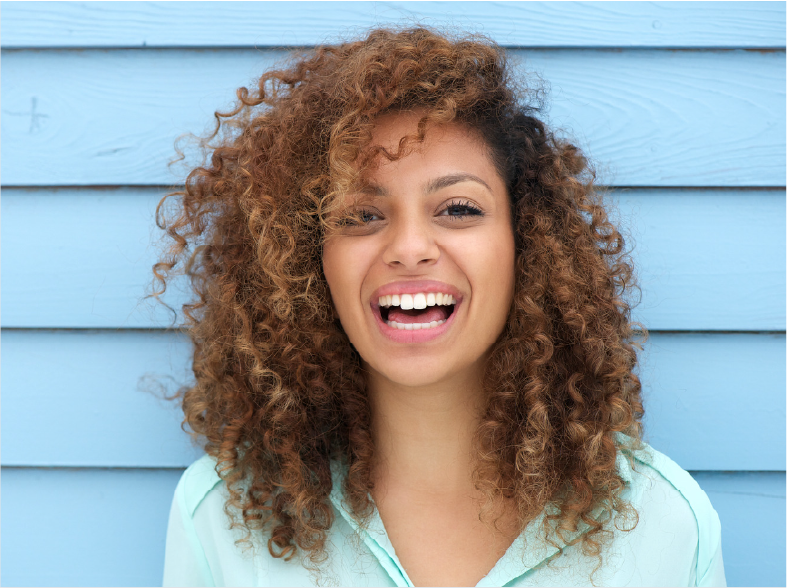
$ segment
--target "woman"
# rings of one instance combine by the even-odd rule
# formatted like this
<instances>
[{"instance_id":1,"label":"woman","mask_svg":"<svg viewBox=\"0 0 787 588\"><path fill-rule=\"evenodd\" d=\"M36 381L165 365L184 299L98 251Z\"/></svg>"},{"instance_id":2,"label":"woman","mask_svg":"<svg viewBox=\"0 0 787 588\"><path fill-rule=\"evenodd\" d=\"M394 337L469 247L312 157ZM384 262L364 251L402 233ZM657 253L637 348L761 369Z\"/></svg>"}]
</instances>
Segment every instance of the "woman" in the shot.
<instances>
[{"instance_id":1,"label":"woman","mask_svg":"<svg viewBox=\"0 0 787 588\"><path fill-rule=\"evenodd\" d=\"M423 28L405 31L375 30L365 40L315 49L287 69L265 73L254 92L241 88L236 110L219 116L210 163L193 171L175 200L162 203L160 223L175 241L169 256L154 269L163 286L181 267L190 276L197 300L184 308L194 348L195 384L182 393L185 419L208 453L186 471L175 493L167 541L165 585L589 585L723 585L719 519L695 481L672 461L641 443L642 410L632 323L624 294L632 285L632 270L623 253L623 240L606 215L581 152L550 134L507 67L502 51L484 39L451 40Z\"/></svg>"}]
</instances>

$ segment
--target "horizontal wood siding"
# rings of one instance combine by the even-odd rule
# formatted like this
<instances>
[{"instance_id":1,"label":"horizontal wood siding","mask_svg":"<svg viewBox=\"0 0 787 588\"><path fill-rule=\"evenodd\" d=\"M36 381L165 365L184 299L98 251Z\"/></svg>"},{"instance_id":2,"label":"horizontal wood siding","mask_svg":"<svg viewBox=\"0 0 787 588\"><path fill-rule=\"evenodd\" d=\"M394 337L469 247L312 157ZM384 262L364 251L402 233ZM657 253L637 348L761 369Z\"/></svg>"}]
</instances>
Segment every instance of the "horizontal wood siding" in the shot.
<instances>
[{"instance_id":1,"label":"horizontal wood siding","mask_svg":"<svg viewBox=\"0 0 787 588\"><path fill-rule=\"evenodd\" d=\"M52 2L3 2L2 39L4 47L259 47L283 45L312 45L393 21L469 29L489 35L502 45L528 47L663 47L784 48L785 6L779 2L731 2L727 3L613 2L352 2L299 2L296 10L287 2L220 2L183 2L176 5L163 2L92 2L83 4Z\"/></svg>"},{"instance_id":2,"label":"horizontal wood siding","mask_svg":"<svg viewBox=\"0 0 787 588\"><path fill-rule=\"evenodd\" d=\"M600 165L600 180L605 184L623 186L784 186L785 134L785 53L778 51L533 50L512 52L524 71L540 73L552 88L548 119L586 150ZM125 51L83 50L75 51L4 51L2 80L3 110L2 141L17 148L3 150L2 185L171 185L183 181L182 166L166 167L173 155L173 139L187 131L202 133L211 124L213 111L231 106L237 87L251 84L264 70L281 61L285 54L275 50L131 50Z\"/></svg>"},{"instance_id":3,"label":"horizontal wood siding","mask_svg":"<svg viewBox=\"0 0 787 588\"><path fill-rule=\"evenodd\" d=\"M183 336L164 330L173 316L144 298L158 247L152 211L168 187L182 182L187 166L168 166L178 134L208 130L214 112L231 106L236 90L286 58L285 48L356 36L378 24L420 24L485 33L510 50L513 61L532 86L540 75L551 90L542 117L595 161L600 184L611 186L614 216L627 234L643 293L634 315L653 332L640 357L648 441L691 471L709 495L722 520L724 557L729 585L785 585L785 155L785 2L76 2L3 2L0 41L2 45L1 198L2 362L2 580L4 585L158 585L161 580L165 531L172 492L183 468L201 453L180 428L181 412L163 397L189 381L189 346ZM177 290L165 299L177 306L187 295ZM198 161L199 153L186 143L188 162Z\"/></svg>"},{"instance_id":4,"label":"horizontal wood siding","mask_svg":"<svg viewBox=\"0 0 787 588\"><path fill-rule=\"evenodd\" d=\"M2 467L3 506L1 558L3 563L2 580L4 586L161 586L167 522L174 489L183 470L93 469L8 468Z\"/></svg>"}]
</instances>

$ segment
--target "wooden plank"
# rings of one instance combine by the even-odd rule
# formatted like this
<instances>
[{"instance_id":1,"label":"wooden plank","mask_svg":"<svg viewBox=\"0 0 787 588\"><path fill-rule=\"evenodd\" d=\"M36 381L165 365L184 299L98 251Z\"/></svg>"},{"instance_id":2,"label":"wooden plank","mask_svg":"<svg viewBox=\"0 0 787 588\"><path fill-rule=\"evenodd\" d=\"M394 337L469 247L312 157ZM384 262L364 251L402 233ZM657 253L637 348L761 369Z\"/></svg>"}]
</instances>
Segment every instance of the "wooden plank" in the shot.
<instances>
[{"instance_id":1,"label":"wooden plank","mask_svg":"<svg viewBox=\"0 0 787 588\"><path fill-rule=\"evenodd\" d=\"M18 586L160 586L162 573L168 511L180 470L63 470L3 468L3 585ZM785 472L751 473L702 472L693 474L710 498L721 519L723 550L728 586L784 586L785 516ZM41 529L46 529L47 565L41 565Z\"/></svg>"},{"instance_id":2,"label":"wooden plank","mask_svg":"<svg viewBox=\"0 0 787 588\"><path fill-rule=\"evenodd\" d=\"M585 148L599 167L601 183L623 186L785 186L785 56L784 52L547 51L513 51L520 71L540 73L551 85L552 107L544 116ZM286 54L275 51L238 50L204 51L191 50L91 51L13 51L4 53L2 84L3 103L2 140L7 147L2 160L2 181L4 186L76 185L169 185L183 181L183 167L168 168L175 138L188 131L202 133L211 122L213 110L229 107L238 86L248 83Z\"/></svg>"},{"instance_id":3,"label":"wooden plank","mask_svg":"<svg viewBox=\"0 0 787 588\"><path fill-rule=\"evenodd\" d=\"M683 2L679 3L659 2L355 2L261 2L141 2L41 3L4 2L2 34L3 47L192 47L314 45L344 34L360 34L372 26L424 24L483 32L505 46L536 47L679 47L776 48L785 46L785 10L782 2Z\"/></svg>"},{"instance_id":4,"label":"wooden plank","mask_svg":"<svg viewBox=\"0 0 787 588\"><path fill-rule=\"evenodd\" d=\"M673 190L624 190L614 193L613 202L617 203L619 223L630 232L633 258L639 271L642 294L641 304L634 309L633 316L651 329L670 330L783 330L785 325L784 302L787 291L785 287L785 197L782 191Z\"/></svg>"},{"instance_id":5,"label":"wooden plank","mask_svg":"<svg viewBox=\"0 0 787 588\"><path fill-rule=\"evenodd\" d=\"M719 515L722 527L722 549L728 586L785 586L785 472L762 473L742 472L693 472L693 476L708 495Z\"/></svg>"},{"instance_id":6,"label":"wooden plank","mask_svg":"<svg viewBox=\"0 0 787 588\"><path fill-rule=\"evenodd\" d=\"M4 292L3 323L4 327L116 327L139 328L168 326L173 318L162 306L145 299L152 276L151 268L157 257L155 242L161 236L154 223L155 206L161 195L156 191L113 190L59 191L32 191L4 190L1 206L3 220L2 235L5 257L1 270L5 288Z\"/></svg>"},{"instance_id":7,"label":"wooden plank","mask_svg":"<svg viewBox=\"0 0 787 588\"><path fill-rule=\"evenodd\" d=\"M167 525L172 495L183 470L85 470L15 469L3 468L3 510L2 577L4 586L161 586ZM41 532L44 528L46 538L43 546Z\"/></svg>"},{"instance_id":8,"label":"wooden plank","mask_svg":"<svg viewBox=\"0 0 787 588\"><path fill-rule=\"evenodd\" d=\"M178 467L188 465L198 454L179 427L179 409L171 402L160 401L162 390L171 392L188 379L189 345L172 333L128 331L7 331L2 332L3 360L2 464L16 466ZM694 334L673 335L656 333L646 347L642 376L645 388L647 440L689 470L777 470L784 467L785 411L784 379L785 367L785 335L721 334L708 335ZM732 424L741 434L733 435L721 424Z\"/></svg>"},{"instance_id":9,"label":"wooden plank","mask_svg":"<svg viewBox=\"0 0 787 588\"><path fill-rule=\"evenodd\" d=\"M695 470L781 470L785 461L785 355L787 351L784 334L678 334L654 333L642 353L640 370L646 411L645 426L646 440L686 469ZM731 434L732 427L741 434Z\"/></svg>"},{"instance_id":10,"label":"wooden plank","mask_svg":"<svg viewBox=\"0 0 787 588\"><path fill-rule=\"evenodd\" d=\"M177 335L162 332L8 331L2 331L4 408L2 418L3 465L134 467L180 467L190 464L200 453L180 427L182 412L176 403L163 399L189 380L189 344Z\"/></svg>"},{"instance_id":11,"label":"wooden plank","mask_svg":"<svg viewBox=\"0 0 787 588\"><path fill-rule=\"evenodd\" d=\"M633 254L641 277L642 301L633 314L649 328L660 330L785 330L785 191L691 190L632 190L616 193L619 222L633 235ZM144 298L157 252L158 230L154 228L153 213L161 193L150 189L90 190L31 190L5 189L2 197L3 291L3 323L5 327L33 328L152 328L168 326L173 317L163 308ZM186 297L176 289L166 299L176 307Z\"/></svg>"}]
</instances>

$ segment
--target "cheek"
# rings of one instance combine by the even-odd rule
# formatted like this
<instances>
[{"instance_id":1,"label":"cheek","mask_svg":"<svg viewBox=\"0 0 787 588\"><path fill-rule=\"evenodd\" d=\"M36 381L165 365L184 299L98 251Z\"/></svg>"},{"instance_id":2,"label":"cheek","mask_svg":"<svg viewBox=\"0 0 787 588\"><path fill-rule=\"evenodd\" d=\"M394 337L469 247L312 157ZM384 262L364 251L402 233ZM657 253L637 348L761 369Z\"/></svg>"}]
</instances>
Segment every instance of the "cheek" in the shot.
<instances>
[{"instance_id":1,"label":"cheek","mask_svg":"<svg viewBox=\"0 0 787 588\"><path fill-rule=\"evenodd\" d=\"M475 261L479 272L484 275L490 286L490 292L494 293L496 297L509 297L513 294L515 247L513 238L505 229L501 229L477 244L477 253Z\"/></svg>"},{"instance_id":2,"label":"cheek","mask_svg":"<svg viewBox=\"0 0 787 588\"><path fill-rule=\"evenodd\" d=\"M341 270L342 264L342 247L336 243L330 242L325 244L323 251L322 263L324 275L329 288L334 305L339 312L339 304L343 297L343 291L345 288L343 281L344 276Z\"/></svg>"},{"instance_id":3,"label":"cheek","mask_svg":"<svg viewBox=\"0 0 787 588\"><path fill-rule=\"evenodd\" d=\"M462 249L465 253L460 259L460 264L470 280L473 296L485 319L480 323L484 331L493 339L497 337L505 325L513 298L515 279L515 248L513 235L509 235L510 229L504 227L497 231L491 231L470 243L466 243Z\"/></svg>"},{"instance_id":4,"label":"cheek","mask_svg":"<svg viewBox=\"0 0 787 588\"><path fill-rule=\"evenodd\" d=\"M507 284L508 299L509 303L513 297L515 280L515 267L516 249L513 234L511 234L509 239L504 240L500 247L498 254L499 266L498 270L503 281Z\"/></svg>"},{"instance_id":5,"label":"cheek","mask_svg":"<svg viewBox=\"0 0 787 588\"><path fill-rule=\"evenodd\" d=\"M341 320L346 319L353 311L353 307L360 299L360 291L363 279L362 267L363 263L363 248L354 247L353 243L340 239L325 244L322 258L323 270L331 295L333 302Z\"/></svg>"}]
</instances>

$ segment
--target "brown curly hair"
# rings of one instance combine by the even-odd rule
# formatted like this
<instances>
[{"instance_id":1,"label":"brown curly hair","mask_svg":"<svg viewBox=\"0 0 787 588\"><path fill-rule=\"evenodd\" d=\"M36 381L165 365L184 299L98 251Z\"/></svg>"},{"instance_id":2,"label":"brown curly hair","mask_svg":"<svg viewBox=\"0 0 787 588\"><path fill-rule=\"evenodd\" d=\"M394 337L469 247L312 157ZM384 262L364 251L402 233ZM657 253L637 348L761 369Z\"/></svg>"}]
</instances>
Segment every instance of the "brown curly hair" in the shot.
<instances>
[{"instance_id":1,"label":"brown curly hair","mask_svg":"<svg viewBox=\"0 0 787 588\"><path fill-rule=\"evenodd\" d=\"M189 173L183 189L166 197L159 205L157 221L173 242L154 270L158 297L178 274L188 275L195 298L183 307L185 327L193 343L194 384L181 390L184 421L213 457L231 495L226 510L238 513L234 525L265 530L272 556L289 558L300 548L315 561L324 555L324 542L334 516L329 500L332 460L343 460L348 467L343 496L361 522L373 509L370 498L375 451L370 430L371 416L360 360L337 319L322 268L321 247L330 230L329 216L360 176L376 117L390 112L423 109L417 140L422 140L429 124L454 122L482 136L509 191L516 246L516 285L507 324L492 350L485 373L486 408L476 434L476 485L487 497L487 508L511 499L517 505L521 530L545 510L544 539L555 543L581 527L584 552L598 554L609 527L632 509L620 496L624 485L615 468L624 433L630 448L639 444L643 411L635 369L637 338L645 332L631 323L626 293L635 283L621 234L610 222L587 161L575 146L554 136L538 118L540 94L514 78L503 51L487 38L472 36L455 39L426 28L373 30L364 40L319 47L294 59L289 66L263 74L254 89L239 88L234 109L216 115L216 129L203 143L210 159Z\"/></svg>"}]
</instances>

